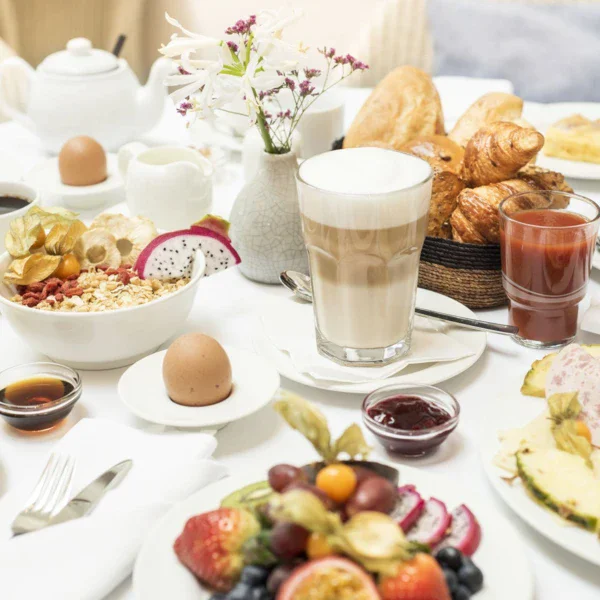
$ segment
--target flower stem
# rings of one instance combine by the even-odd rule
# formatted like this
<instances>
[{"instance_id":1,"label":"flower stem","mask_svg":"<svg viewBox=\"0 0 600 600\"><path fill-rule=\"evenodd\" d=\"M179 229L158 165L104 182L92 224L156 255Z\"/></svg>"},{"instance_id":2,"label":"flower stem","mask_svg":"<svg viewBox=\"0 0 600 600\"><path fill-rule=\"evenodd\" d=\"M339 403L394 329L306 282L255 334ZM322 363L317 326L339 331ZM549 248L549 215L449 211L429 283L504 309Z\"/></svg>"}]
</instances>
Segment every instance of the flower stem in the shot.
<instances>
[{"instance_id":1,"label":"flower stem","mask_svg":"<svg viewBox=\"0 0 600 600\"><path fill-rule=\"evenodd\" d=\"M256 124L259 131L264 142L265 146L265 152L272 154L278 153L273 143L266 125L265 117L262 109L259 109Z\"/></svg>"}]
</instances>

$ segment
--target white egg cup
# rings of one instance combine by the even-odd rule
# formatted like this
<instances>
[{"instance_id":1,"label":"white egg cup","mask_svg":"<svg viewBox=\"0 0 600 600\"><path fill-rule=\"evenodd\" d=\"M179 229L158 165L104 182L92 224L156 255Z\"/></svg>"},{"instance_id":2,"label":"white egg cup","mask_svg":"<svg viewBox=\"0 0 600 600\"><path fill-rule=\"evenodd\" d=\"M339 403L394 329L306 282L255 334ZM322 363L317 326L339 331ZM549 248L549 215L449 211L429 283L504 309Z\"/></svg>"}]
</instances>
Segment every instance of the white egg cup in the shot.
<instances>
[{"instance_id":1,"label":"white egg cup","mask_svg":"<svg viewBox=\"0 0 600 600\"><path fill-rule=\"evenodd\" d=\"M124 184L118 168L116 154L107 153L107 166L108 178L99 183L87 186L73 186L62 183L60 176L58 164L58 157L48 159L37 165L23 176L23 181L39 190L43 205L63 206L76 210L85 211L103 206L107 207L124 199Z\"/></svg>"}]
</instances>

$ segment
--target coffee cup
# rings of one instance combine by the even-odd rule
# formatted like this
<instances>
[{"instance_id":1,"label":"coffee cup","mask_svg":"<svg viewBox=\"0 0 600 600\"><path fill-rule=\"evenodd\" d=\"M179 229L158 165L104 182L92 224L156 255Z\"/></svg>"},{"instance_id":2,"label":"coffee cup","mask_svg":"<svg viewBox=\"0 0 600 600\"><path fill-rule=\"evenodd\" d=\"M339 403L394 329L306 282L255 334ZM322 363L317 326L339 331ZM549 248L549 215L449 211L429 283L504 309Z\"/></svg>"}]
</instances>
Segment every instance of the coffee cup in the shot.
<instances>
[{"instance_id":1,"label":"coffee cup","mask_svg":"<svg viewBox=\"0 0 600 600\"><path fill-rule=\"evenodd\" d=\"M297 130L302 136L301 158L306 159L332 149L332 144L344 135L344 100L342 96L334 91L329 90L314 101L304 113L299 121Z\"/></svg>"},{"instance_id":2,"label":"coffee cup","mask_svg":"<svg viewBox=\"0 0 600 600\"><path fill-rule=\"evenodd\" d=\"M5 237L10 225L11 221L26 214L31 207L40 203L40 195L36 189L23 183L11 181L0 181L0 253L5 252Z\"/></svg>"}]
</instances>

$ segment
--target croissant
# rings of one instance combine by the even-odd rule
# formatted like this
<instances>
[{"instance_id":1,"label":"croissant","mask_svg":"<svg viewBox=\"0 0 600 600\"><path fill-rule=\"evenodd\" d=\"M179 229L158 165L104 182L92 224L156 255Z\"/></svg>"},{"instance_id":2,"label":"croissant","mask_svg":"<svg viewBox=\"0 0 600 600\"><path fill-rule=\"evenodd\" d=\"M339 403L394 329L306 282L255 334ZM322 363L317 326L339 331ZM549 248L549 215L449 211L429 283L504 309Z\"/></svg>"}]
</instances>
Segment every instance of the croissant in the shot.
<instances>
[{"instance_id":1,"label":"croissant","mask_svg":"<svg viewBox=\"0 0 600 600\"><path fill-rule=\"evenodd\" d=\"M448 231L442 233L442 227L448 220L456 207L456 198L465 185L461 178L463 164L464 150L458 145L445 136L437 135L418 137L403 145L400 149L426 160L432 167L434 172L427 235L435 237L446 237Z\"/></svg>"},{"instance_id":2,"label":"croissant","mask_svg":"<svg viewBox=\"0 0 600 600\"><path fill-rule=\"evenodd\" d=\"M464 189L457 198L457 207L452 214L450 221L453 239L460 242L477 244L496 243L500 242L499 229L500 224L498 209L501 202L510 195L527 192L533 192L520 203L520 208L534 208L547 207L547 200L542 195L535 195L535 191L546 190L566 191L563 177L559 174L534 167L530 167L527 172L523 172L516 178L471 189ZM558 195L552 206L558 208L564 208L569 202Z\"/></svg>"},{"instance_id":3,"label":"croissant","mask_svg":"<svg viewBox=\"0 0 600 600\"><path fill-rule=\"evenodd\" d=\"M502 122L498 121L485 126L478 130L469 141L465 149L463 178L471 188L503 181L510 179L537 154L544 144L544 138L542 134L530 128L524 128L509 122Z\"/></svg>"},{"instance_id":4,"label":"croissant","mask_svg":"<svg viewBox=\"0 0 600 600\"><path fill-rule=\"evenodd\" d=\"M486 94L473 103L459 119L449 134L450 139L464 147L475 133L477 131L486 124L497 121L512 121L521 117L523 106L523 100L520 98L511 94L496 92Z\"/></svg>"},{"instance_id":5,"label":"croissant","mask_svg":"<svg viewBox=\"0 0 600 600\"><path fill-rule=\"evenodd\" d=\"M375 145L396 149L419 135L444 134L444 123L440 98L430 76L423 71L411 66L402 66L391 71L375 88L362 107L349 128L343 143L344 148Z\"/></svg>"}]
</instances>

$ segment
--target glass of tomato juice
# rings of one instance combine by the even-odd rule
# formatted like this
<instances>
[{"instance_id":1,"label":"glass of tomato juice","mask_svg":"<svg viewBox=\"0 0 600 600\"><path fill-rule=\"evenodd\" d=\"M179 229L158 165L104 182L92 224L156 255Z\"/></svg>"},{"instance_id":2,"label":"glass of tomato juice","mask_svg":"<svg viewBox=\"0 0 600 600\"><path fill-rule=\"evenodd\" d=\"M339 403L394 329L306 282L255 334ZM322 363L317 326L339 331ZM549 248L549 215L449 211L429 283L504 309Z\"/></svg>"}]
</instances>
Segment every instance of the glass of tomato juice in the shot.
<instances>
[{"instance_id":1,"label":"glass of tomato juice","mask_svg":"<svg viewBox=\"0 0 600 600\"><path fill-rule=\"evenodd\" d=\"M520 328L515 340L523 345L535 348L552 348L562 346L572 341L576 335L579 305L584 298L592 266L592 260L600 222L600 207L592 200L570 193L554 191L537 191L513 195L505 199L499 206L503 286L508 297L510 323Z\"/></svg>"}]
</instances>

